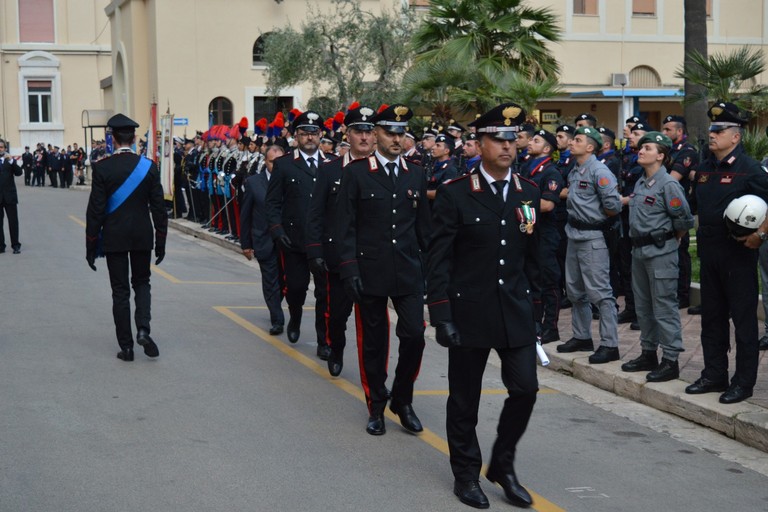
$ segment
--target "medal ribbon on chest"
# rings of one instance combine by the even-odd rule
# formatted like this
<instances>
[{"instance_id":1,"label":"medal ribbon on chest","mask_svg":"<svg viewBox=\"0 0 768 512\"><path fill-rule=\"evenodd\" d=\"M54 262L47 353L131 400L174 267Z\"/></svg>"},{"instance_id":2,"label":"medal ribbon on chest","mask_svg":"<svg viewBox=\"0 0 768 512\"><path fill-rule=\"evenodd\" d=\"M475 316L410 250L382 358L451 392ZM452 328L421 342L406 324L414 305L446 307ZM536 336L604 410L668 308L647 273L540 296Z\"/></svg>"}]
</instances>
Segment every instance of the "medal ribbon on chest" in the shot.
<instances>
[{"instance_id":1,"label":"medal ribbon on chest","mask_svg":"<svg viewBox=\"0 0 768 512\"><path fill-rule=\"evenodd\" d=\"M521 232L529 235L533 233L534 224L536 223L536 211L530 206L533 201L522 201L521 206L515 209L517 218L520 222L519 228Z\"/></svg>"}]
</instances>

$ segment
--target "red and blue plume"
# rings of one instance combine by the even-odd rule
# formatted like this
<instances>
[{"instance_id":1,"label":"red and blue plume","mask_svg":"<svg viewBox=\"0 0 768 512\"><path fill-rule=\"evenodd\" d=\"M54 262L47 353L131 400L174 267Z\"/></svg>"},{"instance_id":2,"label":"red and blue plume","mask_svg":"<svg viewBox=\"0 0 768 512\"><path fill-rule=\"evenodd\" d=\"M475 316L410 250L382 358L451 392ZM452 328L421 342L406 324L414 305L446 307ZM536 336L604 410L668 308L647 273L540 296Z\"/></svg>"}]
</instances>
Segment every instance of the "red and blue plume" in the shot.
<instances>
[{"instance_id":1,"label":"red and blue plume","mask_svg":"<svg viewBox=\"0 0 768 512\"><path fill-rule=\"evenodd\" d=\"M277 112L277 113L273 121L273 127L277 129L278 135L280 130L282 130L285 126L285 120L284 116L282 112Z\"/></svg>"},{"instance_id":2,"label":"red and blue plume","mask_svg":"<svg viewBox=\"0 0 768 512\"><path fill-rule=\"evenodd\" d=\"M324 125L327 130L333 130L334 128L334 118L329 118L324 121Z\"/></svg>"},{"instance_id":3,"label":"red and blue plume","mask_svg":"<svg viewBox=\"0 0 768 512\"><path fill-rule=\"evenodd\" d=\"M240 128L239 124L236 124L231 127L227 132L227 137L229 138L236 139L240 138Z\"/></svg>"},{"instance_id":4,"label":"red and blue plume","mask_svg":"<svg viewBox=\"0 0 768 512\"><path fill-rule=\"evenodd\" d=\"M347 107L347 112L351 111L360 107L360 106L359 102L356 101L349 105L348 109Z\"/></svg>"},{"instance_id":5,"label":"red and blue plume","mask_svg":"<svg viewBox=\"0 0 768 512\"><path fill-rule=\"evenodd\" d=\"M264 135L267 129L267 126L268 122L266 118L260 118L255 124L254 128L254 132L258 135Z\"/></svg>"},{"instance_id":6,"label":"red and blue plume","mask_svg":"<svg viewBox=\"0 0 768 512\"><path fill-rule=\"evenodd\" d=\"M266 130L266 136L267 138L271 138L274 137L274 130L275 130L273 122L268 125L268 127Z\"/></svg>"},{"instance_id":7,"label":"red and blue plume","mask_svg":"<svg viewBox=\"0 0 768 512\"><path fill-rule=\"evenodd\" d=\"M242 117L238 125L239 125L239 131L240 137L244 136L247 131L249 126L249 122L247 118L248 117Z\"/></svg>"},{"instance_id":8,"label":"red and blue plume","mask_svg":"<svg viewBox=\"0 0 768 512\"><path fill-rule=\"evenodd\" d=\"M342 112L337 112L333 118L333 124L332 131L336 131L343 125L344 121L345 114Z\"/></svg>"},{"instance_id":9,"label":"red and blue plume","mask_svg":"<svg viewBox=\"0 0 768 512\"><path fill-rule=\"evenodd\" d=\"M207 142L209 138L209 130L205 130L207 131L203 132L202 137L201 135L202 140Z\"/></svg>"},{"instance_id":10,"label":"red and blue plume","mask_svg":"<svg viewBox=\"0 0 768 512\"><path fill-rule=\"evenodd\" d=\"M302 113L298 108L294 108L289 111L288 116L288 122L291 123Z\"/></svg>"},{"instance_id":11,"label":"red and blue plume","mask_svg":"<svg viewBox=\"0 0 768 512\"><path fill-rule=\"evenodd\" d=\"M387 109L390 106L386 104L382 104L379 108L377 112L378 113L380 113Z\"/></svg>"}]
</instances>

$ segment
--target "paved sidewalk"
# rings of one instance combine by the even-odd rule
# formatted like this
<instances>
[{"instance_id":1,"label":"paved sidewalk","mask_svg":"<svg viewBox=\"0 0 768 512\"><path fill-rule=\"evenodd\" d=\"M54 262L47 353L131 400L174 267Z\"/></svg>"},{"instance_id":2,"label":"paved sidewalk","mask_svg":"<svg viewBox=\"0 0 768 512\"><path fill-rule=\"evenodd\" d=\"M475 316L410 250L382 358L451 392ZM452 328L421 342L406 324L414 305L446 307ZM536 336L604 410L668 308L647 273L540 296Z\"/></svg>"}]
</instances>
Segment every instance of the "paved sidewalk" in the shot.
<instances>
[{"instance_id":1,"label":"paved sidewalk","mask_svg":"<svg viewBox=\"0 0 768 512\"><path fill-rule=\"evenodd\" d=\"M700 316L687 315L686 310L681 310L684 350L679 359L681 376L679 380L663 383L645 383L645 372L627 373L621 371L620 365L640 354L639 331L631 331L628 324L619 325L619 333L621 360L603 365L591 365L587 363L588 351L571 354L560 354L556 352L557 342L543 346L551 361L548 369L563 373L603 389L716 430L740 442L768 452L768 352L761 352L758 379L753 398L739 404L725 405L718 403L719 393L700 395L685 395L684 388L699 377L703 366L703 359L700 341L701 321ZM170 221L170 227L240 253L240 246L202 227L198 224L179 219ZM561 338L564 342L572 336L570 310L562 310L559 324ZM599 340L597 321L593 321L593 340ZM730 352L730 369L734 368L735 351ZM760 333L764 332L761 321Z\"/></svg>"}]
</instances>

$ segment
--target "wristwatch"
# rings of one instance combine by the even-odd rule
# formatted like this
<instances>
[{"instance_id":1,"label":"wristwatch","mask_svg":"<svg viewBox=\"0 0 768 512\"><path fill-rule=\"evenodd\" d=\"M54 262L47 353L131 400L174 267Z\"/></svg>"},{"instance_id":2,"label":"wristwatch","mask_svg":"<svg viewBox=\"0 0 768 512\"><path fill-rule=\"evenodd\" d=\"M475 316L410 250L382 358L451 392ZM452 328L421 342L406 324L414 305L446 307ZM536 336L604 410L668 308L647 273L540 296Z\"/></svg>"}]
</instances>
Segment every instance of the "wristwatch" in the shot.
<instances>
[{"instance_id":1,"label":"wristwatch","mask_svg":"<svg viewBox=\"0 0 768 512\"><path fill-rule=\"evenodd\" d=\"M766 242L764 241L768 240L768 232L765 232L757 231L758 236L762 242Z\"/></svg>"}]
</instances>

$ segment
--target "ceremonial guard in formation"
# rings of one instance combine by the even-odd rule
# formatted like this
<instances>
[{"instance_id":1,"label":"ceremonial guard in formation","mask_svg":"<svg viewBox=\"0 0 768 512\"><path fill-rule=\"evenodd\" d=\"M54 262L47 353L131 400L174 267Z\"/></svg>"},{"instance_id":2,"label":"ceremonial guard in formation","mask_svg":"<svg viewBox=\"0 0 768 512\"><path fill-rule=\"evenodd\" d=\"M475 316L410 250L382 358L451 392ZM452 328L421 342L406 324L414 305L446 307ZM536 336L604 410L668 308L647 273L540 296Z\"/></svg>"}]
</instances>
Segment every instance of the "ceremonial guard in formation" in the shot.
<instances>
[{"instance_id":1,"label":"ceremonial guard in formation","mask_svg":"<svg viewBox=\"0 0 768 512\"><path fill-rule=\"evenodd\" d=\"M556 208L561 201L560 196L563 186L563 180L552 159L552 154L557 146L557 141L555 135L545 130L538 130L530 141L528 147L529 162L522 176L531 180L539 187L541 198L537 223L539 235L540 296L535 298L535 317L542 344L560 340L558 325L561 297L560 285L561 273L557 258L557 253L560 243L560 236L557 223Z\"/></svg>"},{"instance_id":2,"label":"ceremonial guard in formation","mask_svg":"<svg viewBox=\"0 0 768 512\"><path fill-rule=\"evenodd\" d=\"M746 153L742 144L743 130L749 119L749 114L732 103L718 101L707 111L711 121L709 129L709 157L702 161L696 174L694 199L699 220L697 239L701 264L701 295L702 317L701 340L704 358L704 368L699 379L685 389L686 393L695 394L721 392L720 402L728 404L740 402L752 396L758 369L758 334L757 309L758 296L757 265L757 250L768 237L768 219L764 222L757 231L747 236L736 239L731 237L724 221L724 212L732 200L750 193L768 201L768 172ZM728 385L728 353L730 349L729 317L733 321L736 346L736 369Z\"/></svg>"},{"instance_id":3,"label":"ceremonial guard in formation","mask_svg":"<svg viewBox=\"0 0 768 512\"><path fill-rule=\"evenodd\" d=\"M0 139L0 253L5 252L6 248L3 217L7 214L12 248L14 254L18 254L20 251L18 213L18 196L15 181L15 176L21 176L23 172L17 158L12 157L6 153L6 142Z\"/></svg>"},{"instance_id":4,"label":"ceremonial guard in formation","mask_svg":"<svg viewBox=\"0 0 768 512\"><path fill-rule=\"evenodd\" d=\"M684 117L675 115L669 115L663 119L662 132L672 140L673 145L670 155L669 174L679 182L684 191L686 199L690 203L691 180L694 176L700 160L698 150L688 142L686 132L686 121ZM678 288L677 293L678 305L680 309L688 308L690 304L690 291L692 263L689 251L690 241L690 236L687 231L680 240L678 251L679 265Z\"/></svg>"},{"instance_id":5,"label":"ceremonial guard in formation","mask_svg":"<svg viewBox=\"0 0 768 512\"><path fill-rule=\"evenodd\" d=\"M540 194L535 184L513 172L516 155L516 136L526 112L518 105L511 103L498 106L478 118L470 125L476 128L480 143L481 162L470 174L441 185L434 206L434 230L428 257L428 303L431 323L436 329L437 342L449 348L449 393L446 428L452 470L455 478L454 492L463 503L478 508L489 508L489 501L479 485L482 456L476 432L483 374L490 350L495 349L501 361L501 375L508 394L501 415L487 473L488 479L501 485L508 499L517 506L526 507L532 505L532 497L517 479L514 463L517 444L525 431L535 403L538 386L536 371L536 333L533 298L536 294L539 267L538 238Z\"/></svg>"},{"instance_id":6,"label":"ceremonial guard in formation","mask_svg":"<svg viewBox=\"0 0 768 512\"><path fill-rule=\"evenodd\" d=\"M568 296L573 304L572 318L573 338L556 348L558 352L594 351L591 335L591 303L598 307L600 315L600 346L589 358L590 364L600 364L619 359L616 301L610 285L609 272L609 242L614 235L616 223L613 218L621 211L621 202L615 177L606 166L598 161L595 154L602 147L603 141L598 129L590 127L580 127L571 143L571 153L578 165L569 174L567 199L568 219L566 229L568 240L566 263L566 286Z\"/></svg>"},{"instance_id":7,"label":"ceremonial guard in formation","mask_svg":"<svg viewBox=\"0 0 768 512\"><path fill-rule=\"evenodd\" d=\"M306 252L305 235L307 216L312 190L314 189L318 167L329 159L318 148L320 131L323 121L317 112L307 111L297 116L290 127L297 141L298 147L275 161L266 197L266 213L272 237L280 248L290 318L286 329L288 339L292 344L299 340L302 314L311 274ZM322 274L314 274L315 300L315 328L317 340L317 357L327 361L331 351L327 338L325 316L327 309L326 281Z\"/></svg>"},{"instance_id":8,"label":"ceremonial guard in formation","mask_svg":"<svg viewBox=\"0 0 768 512\"><path fill-rule=\"evenodd\" d=\"M327 331L331 350L327 362L330 376L339 376L343 367L343 356L346 343L346 324L352 310L353 301L344 289L340 274L340 259L338 247L337 224L337 207L341 182L349 164L355 160L367 158L373 151L374 138L372 122L375 112L372 108L353 104L346 114L343 121L351 150L342 157L323 164L319 169L309 208L305 239L307 256L313 275L322 274L321 279L327 279L327 302L328 306Z\"/></svg>"},{"instance_id":9,"label":"ceremonial guard in formation","mask_svg":"<svg viewBox=\"0 0 768 512\"><path fill-rule=\"evenodd\" d=\"M431 203L434 199L438 186L443 183L458 176L458 173L455 161L452 157L455 147L454 139L451 135L443 134L439 134L435 139L435 143L431 151L433 164L430 174L427 177L428 181L427 186L427 197Z\"/></svg>"},{"instance_id":10,"label":"ceremonial guard in formation","mask_svg":"<svg viewBox=\"0 0 768 512\"><path fill-rule=\"evenodd\" d=\"M106 257L112 291L114 321L120 350L116 356L126 362L134 360L130 300L130 288L133 287L135 298L135 322L137 330L136 340L148 357L158 357L158 347L150 336L151 304L150 281L150 264L153 239L157 266L164 259L168 220L159 172L154 162L134 153L131 147L135 140L135 130L139 125L124 115L119 113L108 120L108 125L112 130L116 149L112 156L95 163L93 167L92 188L86 214L86 260L95 272L95 260L101 251Z\"/></svg>"},{"instance_id":11,"label":"ceremonial guard in formation","mask_svg":"<svg viewBox=\"0 0 768 512\"><path fill-rule=\"evenodd\" d=\"M632 283L639 326L642 355L622 365L622 370L627 372L648 371L646 379L651 382L669 381L679 377L678 354L683 351L681 320L677 308L678 247L680 238L693 226L694 221L682 187L666 170L673 142L667 136L657 132L649 132L638 141L638 163L645 171L637 182L629 203L629 234L632 244ZM660 365L658 359L657 350L660 344L663 352Z\"/></svg>"},{"instance_id":12,"label":"ceremonial guard in formation","mask_svg":"<svg viewBox=\"0 0 768 512\"><path fill-rule=\"evenodd\" d=\"M422 271L422 252L426 252L430 228L425 177L421 168L402 158L402 143L412 111L405 105L382 106L374 117L377 150L370 157L352 162L345 168L340 190L337 216L340 258L340 274L349 295L356 302L358 310L358 346L361 379L369 412L367 432L372 435L385 434L384 411L387 400L386 383L389 346L388 300L391 299L398 318L396 333L399 339L399 356L391 393L390 409L400 417L401 425L412 433L422 432L423 428L412 406L414 381L418 375L425 343L423 306L424 278Z\"/></svg>"}]
</instances>

